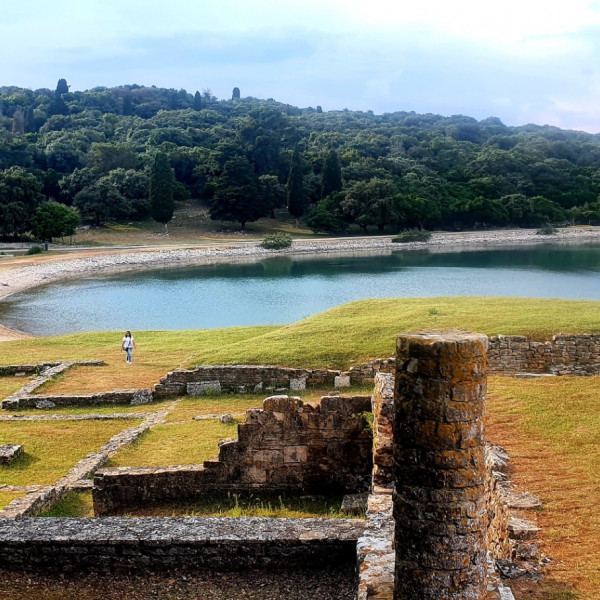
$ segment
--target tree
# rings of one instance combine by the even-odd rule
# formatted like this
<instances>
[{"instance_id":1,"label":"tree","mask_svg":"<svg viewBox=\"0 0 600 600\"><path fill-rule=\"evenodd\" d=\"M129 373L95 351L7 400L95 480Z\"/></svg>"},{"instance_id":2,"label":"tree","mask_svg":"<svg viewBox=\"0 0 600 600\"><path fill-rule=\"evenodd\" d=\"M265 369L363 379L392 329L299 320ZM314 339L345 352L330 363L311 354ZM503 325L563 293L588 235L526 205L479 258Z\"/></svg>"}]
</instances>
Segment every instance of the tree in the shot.
<instances>
[{"instance_id":1,"label":"tree","mask_svg":"<svg viewBox=\"0 0 600 600\"><path fill-rule=\"evenodd\" d=\"M194 95L193 108L194 110L198 111L202 110L203 106L203 101L202 96L199 91L196 91Z\"/></svg>"},{"instance_id":2,"label":"tree","mask_svg":"<svg viewBox=\"0 0 600 600\"><path fill-rule=\"evenodd\" d=\"M18 236L30 230L31 220L37 208L44 199L42 192L42 184L37 177L20 167L11 167L0 172L0 235L7 235Z\"/></svg>"},{"instance_id":3,"label":"tree","mask_svg":"<svg viewBox=\"0 0 600 600\"><path fill-rule=\"evenodd\" d=\"M232 100L240 100L240 96L241 96L240 90L238 87L234 87L232 93Z\"/></svg>"},{"instance_id":4,"label":"tree","mask_svg":"<svg viewBox=\"0 0 600 600\"><path fill-rule=\"evenodd\" d=\"M21 109L17 109L14 113L13 118L13 133L19 135L23 135L25 132L25 115Z\"/></svg>"},{"instance_id":5,"label":"tree","mask_svg":"<svg viewBox=\"0 0 600 600\"><path fill-rule=\"evenodd\" d=\"M304 213L306 206L304 191L304 185L303 162L302 155L297 146L293 153L290 171L287 183L287 205L289 213L296 219L296 227L298 227L298 220Z\"/></svg>"},{"instance_id":6,"label":"tree","mask_svg":"<svg viewBox=\"0 0 600 600\"><path fill-rule=\"evenodd\" d=\"M150 193L151 215L154 220L163 224L165 229L165 234L168 234L168 223L172 219L174 211L174 199L173 195L174 181L174 175L167 154L160 152L156 154L151 170L150 177Z\"/></svg>"},{"instance_id":7,"label":"tree","mask_svg":"<svg viewBox=\"0 0 600 600\"><path fill-rule=\"evenodd\" d=\"M335 192L341 191L342 187L342 180L341 169L338 158L337 152L334 150L330 150L325 157L322 174L321 198L324 198Z\"/></svg>"},{"instance_id":8,"label":"tree","mask_svg":"<svg viewBox=\"0 0 600 600\"><path fill-rule=\"evenodd\" d=\"M55 93L57 97L58 96L61 96L69 92L69 87L66 80L62 78L58 80L58 81Z\"/></svg>"},{"instance_id":9,"label":"tree","mask_svg":"<svg viewBox=\"0 0 600 600\"><path fill-rule=\"evenodd\" d=\"M247 222L254 221L269 214L269 208L258 193L257 178L248 160L243 156L234 156L225 163L221 175L217 181L214 195L210 202L210 218L214 220L239 221L243 232Z\"/></svg>"},{"instance_id":10,"label":"tree","mask_svg":"<svg viewBox=\"0 0 600 600\"><path fill-rule=\"evenodd\" d=\"M80 224L80 218L77 209L73 207L68 207L55 201L50 201L39 206L32 218L32 232L38 240L51 242L54 237L63 237L67 235L71 236L75 232L75 228Z\"/></svg>"},{"instance_id":11,"label":"tree","mask_svg":"<svg viewBox=\"0 0 600 600\"><path fill-rule=\"evenodd\" d=\"M262 201L268 208L270 212L271 218L274 218L274 210L282 206L285 206L286 198L286 192L284 187L279 181L277 177L273 175L261 175L258 179L258 193L260 194Z\"/></svg>"},{"instance_id":12,"label":"tree","mask_svg":"<svg viewBox=\"0 0 600 600\"><path fill-rule=\"evenodd\" d=\"M341 203L345 197L340 193L334 193L320 201L309 212L306 218L307 225L316 233L322 231L328 233L340 233L346 231L348 224L344 219L341 208Z\"/></svg>"}]
</instances>

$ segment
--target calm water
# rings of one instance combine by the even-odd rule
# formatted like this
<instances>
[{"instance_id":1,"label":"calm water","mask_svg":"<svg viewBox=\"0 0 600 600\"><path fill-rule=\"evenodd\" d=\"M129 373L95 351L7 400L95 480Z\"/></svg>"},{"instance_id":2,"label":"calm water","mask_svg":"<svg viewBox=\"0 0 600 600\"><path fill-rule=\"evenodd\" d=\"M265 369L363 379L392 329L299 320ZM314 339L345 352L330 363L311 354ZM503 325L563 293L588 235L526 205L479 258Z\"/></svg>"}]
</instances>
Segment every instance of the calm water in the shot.
<instances>
[{"instance_id":1,"label":"calm water","mask_svg":"<svg viewBox=\"0 0 600 600\"><path fill-rule=\"evenodd\" d=\"M315 258L295 257L276 257L253 263L164 269L141 273L87 279L53 284L20 294L0 303L0 320L7 326L39 335L52 335L77 331L209 328L244 325L289 323L352 300L373 297L476 296L508 296L600 300L600 246L563 246L543 245L517 249L442 253L398 251L388 255L335 256Z\"/></svg>"}]
</instances>

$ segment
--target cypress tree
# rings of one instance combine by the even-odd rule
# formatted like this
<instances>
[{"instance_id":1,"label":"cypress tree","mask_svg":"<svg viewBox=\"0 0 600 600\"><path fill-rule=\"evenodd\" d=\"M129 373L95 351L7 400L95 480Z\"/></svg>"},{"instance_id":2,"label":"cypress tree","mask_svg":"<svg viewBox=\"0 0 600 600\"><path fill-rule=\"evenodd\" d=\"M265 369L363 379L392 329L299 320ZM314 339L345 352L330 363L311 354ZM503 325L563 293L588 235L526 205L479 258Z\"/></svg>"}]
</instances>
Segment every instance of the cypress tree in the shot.
<instances>
[{"instance_id":1,"label":"cypress tree","mask_svg":"<svg viewBox=\"0 0 600 600\"><path fill-rule=\"evenodd\" d=\"M62 78L58 80L58 81L55 93L58 97L62 96L64 94L68 93L69 89L67 82L64 78Z\"/></svg>"},{"instance_id":2,"label":"cypress tree","mask_svg":"<svg viewBox=\"0 0 600 600\"><path fill-rule=\"evenodd\" d=\"M303 162L302 155L297 146L293 153L291 167L287 183L287 190L288 210L290 214L296 218L296 227L298 227L298 219L304 214L305 206L303 175Z\"/></svg>"},{"instance_id":3,"label":"cypress tree","mask_svg":"<svg viewBox=\"0 0 600 600\"><path fill-rule=\"evenodd\" d=\"M241 94L240 90L238 87L234 87L232 93L232 100L240 100Z\"/></svg>"},{"instance_id":4,"label":"cypress tree","mask_svg":"<svg viewBox=\"0 0 600 600\"><path fill-rule=\"evenodd\" d=\"M163 224L165 228L165 234L168 234L168 223L172 219L174 211L174 198L173 194L174 184L174 177L170 162L166 154L162 152L156 154L151 170L150 179L150 192L151 214L152 218L156 221Z\"/></svg>"},{"instance_id":5,"label":"cypress tree","mask_svg":"<svg viewBox=\"0 0 600 600\"><path fill-rule=\"evenodd\" d=\"M201 95L199 91L196 91L194 96L193 107L194 110L198 111L202 110L203 104L202 96Z\"/></svg>"},{"instance_id":6,"label":"cypress tree","mask_svg":"<svg viewBox=\"0 0 600 600\"><path fill-rule=\"evenodd\" d=\"M335 150L331 150L326 154L322 175L322 181L321 198L324 198L330 195L331 193L341 191L342 187L342 182L341 169L338 158L337 152Z\"/></svg>"}]
</instances>

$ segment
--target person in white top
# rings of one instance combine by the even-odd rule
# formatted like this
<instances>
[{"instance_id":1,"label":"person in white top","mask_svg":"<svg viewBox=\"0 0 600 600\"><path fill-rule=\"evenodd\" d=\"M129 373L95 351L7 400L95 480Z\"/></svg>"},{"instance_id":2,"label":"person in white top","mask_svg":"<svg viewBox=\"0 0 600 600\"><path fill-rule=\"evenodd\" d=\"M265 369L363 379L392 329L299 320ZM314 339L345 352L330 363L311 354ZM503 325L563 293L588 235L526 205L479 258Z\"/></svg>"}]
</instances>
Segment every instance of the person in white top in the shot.
<instances>
[{"instance_id":1,"label":"person in white top","mask_svg":"<svg viewBox=\"0 0 600 600\"><path fill-rule=\"evenodd\" d=\"M122 341L122 350L126 351L126 361L128 364L132 364L132 352L135 347L134 339L130 331L126 331L125 335Z\"/></svg>"}]
</instances>

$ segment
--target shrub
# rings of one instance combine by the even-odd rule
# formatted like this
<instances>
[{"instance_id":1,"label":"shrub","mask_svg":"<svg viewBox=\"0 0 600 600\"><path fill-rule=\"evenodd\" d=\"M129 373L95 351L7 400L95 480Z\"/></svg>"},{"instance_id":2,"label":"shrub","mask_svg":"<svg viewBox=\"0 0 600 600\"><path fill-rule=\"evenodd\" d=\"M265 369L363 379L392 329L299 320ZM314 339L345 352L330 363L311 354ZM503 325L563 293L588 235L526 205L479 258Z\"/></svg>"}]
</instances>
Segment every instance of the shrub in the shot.
<instances>
[{"instance_id":1,"label":"shrub","mask_svg":"<svg viewBox=\"0 0 600 600\"><path fill-rule=\"evenodd\" d=\"M424 242L428 241L431 237L431 232L424 230L418 230L409 230L401 232L397 236L392 239L392 242L397 243Z\"/></svg>"},{"instance_id":2,"label":"shrub","mask_svg":"<svg viewBox=\"0 0 600 600\"><path fill-rule=\"evenodd\" d=\"M559 232L558 231L554 226L550 224L546 224L538 229L536 232L536 235L555 235Z\"/></svg>"},{"instance_id":3,"label":"shrub","mask_svg":"<svg viewBox=\"0 0 600 600\"><path fill-rule=\"evenodd\" d=\"M38 245L34 245L36 246L32 246L27 250L26 254L28 255L32 255L39 254L43 252L43 247Z\"/></svg>"},{"instance_id":4,"label":"shrub","mask_svg":"<svg viewBox=\"0 0 600 600\"><path fill-rule=\"evenodd\" d=\"M267 235L264 237L260 245L266 249L281 249L291 247L292 243L292 238L290 234L284 233L278 232L278 233Z\"/></svg>"}]
</instances>

